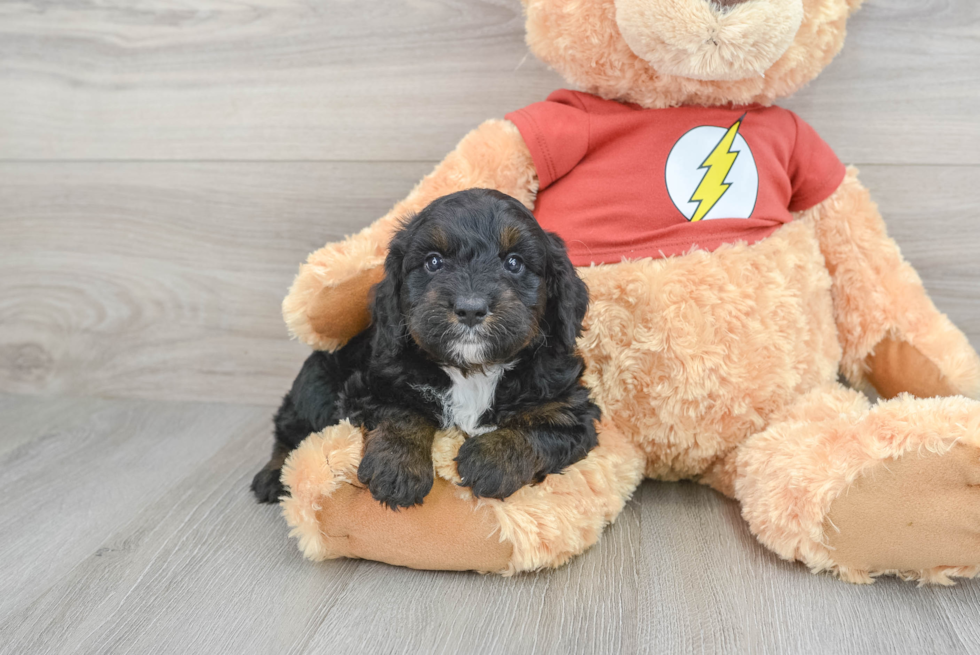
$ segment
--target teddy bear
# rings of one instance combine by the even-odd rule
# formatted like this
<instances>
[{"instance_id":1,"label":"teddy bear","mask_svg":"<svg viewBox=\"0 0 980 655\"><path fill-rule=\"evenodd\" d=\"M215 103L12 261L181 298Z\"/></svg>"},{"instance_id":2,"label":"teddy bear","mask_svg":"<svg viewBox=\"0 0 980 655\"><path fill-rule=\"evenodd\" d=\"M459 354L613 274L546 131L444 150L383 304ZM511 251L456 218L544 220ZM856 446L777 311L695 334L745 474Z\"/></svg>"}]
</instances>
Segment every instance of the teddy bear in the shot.
<instances>
[{"instance_id":1,"label":"teddy bear","mask_svg":"<svg viewBox=\"0 0 980 655\"><path fill-rule=\"evenodd\" d=\"M460 481L453 458L466 436L456 431L440 432L432 449L437 481L421 506L392 512L373 500L356 476L364 435L347 421L308 437L284 464L282 509L303 554L314 560L352 556L417 568L512 573L559 566L594 544L644 478L696 481L736 500L752 534L780 557L862 584L883 573L942 585L980 571L980 361L964 335L933 305L914 269L904 260L855 169L844 166L814 130L795 114L772 104L814 79L842 47L847 20L861 0L523 0L529 50L565 77L572 88L477 127L389 213L359 233L310 254L282 305L290 333L316 349L335 350L368 325L370 288L380 280L388 239L402 220L442 195L466 188L492 188L515 197L532 211L542 226L561 235L592 299L577 346L587 365L585 380L602 411L598 445L584 460L502 500L475 497Z\"/></svg>"}]
</instances>

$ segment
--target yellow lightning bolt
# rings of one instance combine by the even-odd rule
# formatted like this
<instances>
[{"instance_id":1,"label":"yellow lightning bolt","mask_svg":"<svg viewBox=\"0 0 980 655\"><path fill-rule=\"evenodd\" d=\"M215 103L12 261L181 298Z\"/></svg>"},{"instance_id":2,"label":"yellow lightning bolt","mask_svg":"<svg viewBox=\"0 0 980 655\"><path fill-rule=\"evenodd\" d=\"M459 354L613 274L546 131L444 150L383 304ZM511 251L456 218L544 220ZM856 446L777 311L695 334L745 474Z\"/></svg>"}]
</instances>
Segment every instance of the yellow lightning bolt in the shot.
<instances>
[{"instance_id":1,"label":"yellow lightning bolt","mask_svg":"<svg viewBox=\"0 0 980 655\"><path fill-rule=\"evenodd\" d=\"M699 167L699 169L708 169L692 196L690 201L700 203L691 220L692 222L701 220L721 198L731 185L724 182L739 153L730 151L744 116L742 116L728 130L713 150Z\"/></svg>"}]
</instances>

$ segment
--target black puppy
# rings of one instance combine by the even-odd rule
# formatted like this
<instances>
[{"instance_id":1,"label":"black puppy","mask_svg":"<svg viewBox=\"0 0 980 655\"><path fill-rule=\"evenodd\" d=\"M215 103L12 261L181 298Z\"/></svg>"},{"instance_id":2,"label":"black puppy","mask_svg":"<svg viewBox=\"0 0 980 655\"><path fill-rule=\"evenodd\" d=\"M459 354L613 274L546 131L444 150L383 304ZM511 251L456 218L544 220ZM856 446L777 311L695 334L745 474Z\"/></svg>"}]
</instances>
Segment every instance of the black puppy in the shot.
<instances>
[{"instance_id":1,"label":"black puppy","mask_svg":"<svg viewBox=\"0 0 980 655\"><path fill-rule=\"evenodd\" d=\"M372 326L334 354L317 352L309 357L275 417L275 444L272 459L253 481L252 488L260 502L274 502L284 491L278 476L287 454L311 433L347 418L367 430L358 476L376 499L394 508L420 504L433 485L432 443L436 430L456 426L468 435L456 458L460 477L476 496L503 498L580 460L598 443L594 424L601 414L581 382L584 365L574 348L588 304L588 290L571 265L560 238L541 229L530 212L516 200L497 191L473 189L437 199L411 220L393 237L385 264L385 277L375 290Z\"/></svg>"}]
</instances>

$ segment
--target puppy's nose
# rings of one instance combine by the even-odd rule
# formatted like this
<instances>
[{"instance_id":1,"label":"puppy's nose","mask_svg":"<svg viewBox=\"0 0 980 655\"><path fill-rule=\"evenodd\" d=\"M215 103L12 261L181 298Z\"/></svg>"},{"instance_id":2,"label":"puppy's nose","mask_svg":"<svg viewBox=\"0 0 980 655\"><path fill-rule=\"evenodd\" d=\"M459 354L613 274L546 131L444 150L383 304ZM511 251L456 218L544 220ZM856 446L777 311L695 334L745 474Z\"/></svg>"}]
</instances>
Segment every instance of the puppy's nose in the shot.
<instances>
[{"instance_id":1,"label":"puppy's nose","mask_svg":"<svg viewBox=\"0 0 980 655\"><path fill-rule=\"evenodd\" d=\"M471 327L483 322L488 312L488 305L487 300L473 296L458 298L455 305L455 313L459 321L464 324Z\"/></svg>"}]
</instances>

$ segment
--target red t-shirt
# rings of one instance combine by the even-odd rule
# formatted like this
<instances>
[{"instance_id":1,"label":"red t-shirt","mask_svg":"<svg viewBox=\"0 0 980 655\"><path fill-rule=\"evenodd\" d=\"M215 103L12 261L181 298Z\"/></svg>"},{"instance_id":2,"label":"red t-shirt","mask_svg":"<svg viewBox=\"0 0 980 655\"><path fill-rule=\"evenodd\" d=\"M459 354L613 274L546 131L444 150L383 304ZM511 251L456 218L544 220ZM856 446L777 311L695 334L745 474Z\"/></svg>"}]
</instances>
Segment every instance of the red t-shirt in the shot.
<instances>
[{"instance_id":1,"label":"red t-shirt","mask_svg":"<svg viewBox=\"0 0 980 655\"><path fill-rule=\"evenodd\" d=\"M758 105L718 107L691 106L662 109L645 109L579 92L560 89L547 99L505 116L517 126L530 151L538 174L540 187L534 213L542 227L563 237L574 265L618 262L625 258L662 257L688 252L694 246L708 251L735 240L755 243L793 219L791 212L807 209L823 201L839 187L846 170L829 146L807 124L789 110Z\"/></svg>"}]
</instances>

